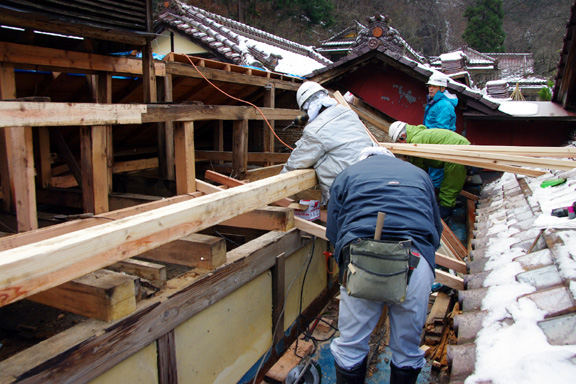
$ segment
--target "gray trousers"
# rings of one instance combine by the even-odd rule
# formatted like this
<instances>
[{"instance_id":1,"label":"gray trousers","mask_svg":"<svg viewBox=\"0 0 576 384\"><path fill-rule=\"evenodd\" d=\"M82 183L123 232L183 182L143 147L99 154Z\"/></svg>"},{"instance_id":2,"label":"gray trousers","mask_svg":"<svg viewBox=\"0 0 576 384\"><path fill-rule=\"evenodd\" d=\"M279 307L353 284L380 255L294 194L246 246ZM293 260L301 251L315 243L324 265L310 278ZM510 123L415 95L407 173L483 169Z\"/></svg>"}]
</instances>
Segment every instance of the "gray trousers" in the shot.
<instances>
[{"instance_id":1,"label":"gray trousers","mask_svg":"<svg viewBox=\"0 0 576 384\"><path fill-rule=\"evenodd\" d=\"M388 306L388 313L390 324L390 342L389 347L392 352L392 361L396 367L422 368L425 364L424 353L420 348L421 336L426 319L428 308L429 297L434 279L434 273L426 260L422 258L414 271L407 289L406 300L399 304L392 304ZM350 297L344 287L340 287L341 298L340 299L338 324L340 336L332 341L331 350L338 365L346 369L350 369L362 362L369 352L369 342L370 336L380 317L386 303Z\"/></svg>"}]
</instances>

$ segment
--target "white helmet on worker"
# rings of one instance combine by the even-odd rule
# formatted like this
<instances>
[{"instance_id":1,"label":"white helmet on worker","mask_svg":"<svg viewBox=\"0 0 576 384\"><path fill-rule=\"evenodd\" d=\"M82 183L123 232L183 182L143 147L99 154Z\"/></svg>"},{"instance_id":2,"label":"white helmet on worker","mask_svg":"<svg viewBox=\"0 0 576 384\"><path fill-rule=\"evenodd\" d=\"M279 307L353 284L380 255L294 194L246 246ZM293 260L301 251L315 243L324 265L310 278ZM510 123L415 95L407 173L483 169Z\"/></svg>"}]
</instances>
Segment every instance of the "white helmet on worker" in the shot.
<instances>
[{"instance_id":1,"label":"white helmet on worker","mask_svg":"<svg viewBox=\"0 0 576 384\"><path fill-rule=\"evenodd\" d=\"M388 133L392 140L392 142L396 142L400 136L403 131L405 131L406 123L400 121L396 121L390 125Z\"/></svg>"},{"instance_id":2,"label":"white helmet on worker","mask_svg":"<svg viewBox=\"0 0 576 384\"><path fill-rule=\"evenodd\" d=\"M298 105L300 109L303 109L304 104L314 95L319 92L323 92L327 94L327 90L318 83L311 81L306 81L298 88L296 96Z\"/></svg>"},{"instance_id":3,"label":"white helmet on worker","mask_svg":"<svg viewBox=\"0 0 576 384\"><path fill-rule=\"evenodd\" d=\"M438 72L434 72L429 78L428 83L427 81L426 85L430 85L442 87L447 87L448 79L447 81L447 76L443 74Z\"/></svg>"}]
</instances>

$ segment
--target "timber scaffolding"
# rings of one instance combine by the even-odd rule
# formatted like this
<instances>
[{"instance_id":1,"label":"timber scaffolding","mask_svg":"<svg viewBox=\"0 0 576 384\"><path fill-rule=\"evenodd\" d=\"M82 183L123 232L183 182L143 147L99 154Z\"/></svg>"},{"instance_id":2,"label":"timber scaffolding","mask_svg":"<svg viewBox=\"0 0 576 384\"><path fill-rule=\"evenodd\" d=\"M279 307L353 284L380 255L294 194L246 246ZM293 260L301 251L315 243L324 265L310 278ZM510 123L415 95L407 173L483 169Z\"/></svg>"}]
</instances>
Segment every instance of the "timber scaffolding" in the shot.
<instances>
[{"instance_id":1,"label":"timber scaffolding","mask_svg":"<svg viewBox=\"0 0 576 384\"><path fill-rule=\"evenodd\" d=\"M270 129L263 124L262 113L273 125L285 126L300 113L294 106L295 92L302 80L293 77L196 58L171 54L163 61L138 60L0 42L3 51L1 81L2 96L0 125L2 221L5 237L0 238L0 318L7 333L3 333L0 368L0 382L104 382L124 380L130 382L235 382L261 378L305 327L306 318L315 318L337 290L333 268L322 253L328 249L322 225L296 218L289 197L308 189L307 195L318 196L313 169L277 175L288 154L279 152ZM261 114L253 107L230 104L230 98L215 90L207 81L260 105ZM460 288L462 278L438 271L439 282ZM439 263L464 272L464 262L439 254ZM153 96L157 78L164 103L142 103ZM146 67L153 68L152 82L141 81ZM8 335L27 341L18 346ZM79 98L95 102L73 102ZM80 78L81 89L73 88ZM300 267L308 265L305 276ZM292 287L304 284L301 291Z\"/></svg>"},{"instance_id":2,"label":"timber scaffolding","mask_svg":"<svg viewBox=\"0 0 576 384\"><path fill-rule=\"evenodd\" d=\"M262 377L303 329L305 321L317 315L337 290L333 268L322 252L328 249L322 225L295 218L289 197L301 193L318 197L314 172L306 170L277 175L287 155L271 133L299 116L294 95L302 79L200 58L171 54L162 61L152 60L148 44L143 60L3 41L0 46L0 166L2 212L0 219L6 236L0 239L0 320L5 330L26 342L15 346L3 332L1 341L0 383L25 382L154 382L243 382ZM438 282L461 290L467 250L445 226L442 250L437 255L437 263L458 274L437 270ZM448 151L431 147L426 156L465 160L476 166L506 167L500 170L532 172L521 168L529 159L499 154L498 161L461 148ZM368 112L356 109L360 116L385 132L388 124ZM217 90L208 81L229 94L258 105L272 129L254 107L244 105ZM423 149L387 144L396 153L414 155ZM280 137L292 145L300 132L277 130ZM447 309L431 311L430 326L444 320ZM129 44L144 45L146 38L123 34ZM12 24L14 15L3 9L0 22ZM17 17L27 29L47 26ZM62 32L80 32L67 23L61 23ZM467 201L473 213L474 195Z\"/></svg>"}]
</instances>

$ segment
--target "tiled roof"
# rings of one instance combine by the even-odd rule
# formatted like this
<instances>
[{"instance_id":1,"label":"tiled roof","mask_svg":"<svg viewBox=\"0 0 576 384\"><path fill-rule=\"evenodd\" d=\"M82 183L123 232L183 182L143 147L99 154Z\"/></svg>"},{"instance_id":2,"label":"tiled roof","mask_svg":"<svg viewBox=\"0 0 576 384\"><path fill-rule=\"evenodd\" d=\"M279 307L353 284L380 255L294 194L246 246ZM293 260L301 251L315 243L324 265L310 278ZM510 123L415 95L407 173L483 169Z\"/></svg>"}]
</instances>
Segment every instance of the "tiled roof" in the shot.
<instances>
[{"instance_id":1,"label":"tiled roof","mask_svg":"<svg viewBox=\"0 0 576 384\"><path fill-rule=\"evenodd\" d=\"M387 16L379 15L367 18L368 26L365 26L356 21L355 26L349 27L328 39L322 42L317 51L321 52L340 51L345 50L351 53L367 44L371 44L373 46L382 45L391 50L397 52L402 52L407 56L420 63L425 63L427 60L415 50L403 39L398 31L388 25L389 19ZM355 40L345 36L354 30L356 33Z\"/></svg>"},{"instance_id":2,"label":"tiled roof","mask_svg":"<svg viewBox=\"0 0 576 384\"><path fill-rule=\"evenodd\" d=\"M548 369L550 353L565 351L567 356L562 362L569 366L576 363L576 252L574 247L576 238L576 220L551 216L551 207L569 205L576 200L576 169L546 174L538 178L526 178L506 173L501 178L484 187L477 205L473 247L468 263L469 275L465 276L466 290L459 293L463 313L455 317L454 322L458 337L458 345L448 346L448 357L451 364L451 383L521 382L539 383L560 381L539 381L538 375ZM519 377L514 381L502 381L502 375L521 375L523 370L535 375L534 381L526 381ZM567 179L565 183L546 191L540 186L543 180ZM487 364L492 364L492 373L487 373ZM496 373L505 368L509 373ZM566 383L570 381L569 377L564 377ZM574 372L575 366L568 370Z\"/></svg>"},{"instance_id":3,"label":"tiled roof","mask_svg":"<svg viewBox=\"0 0 576 384\"><path fill-rule=\"evenodd\" d=\"M303 60L313 60L320 66L331 64L331 61L314 51L313 47L305 46L227 18L187 4L179 0L170 0L164 12L157 18L164 24L197 41L220 56L236 64L249 65L268 68L273 71L284 56L276 50L270 49L266 46L278 48L292 55L297 55Z\"/></svg>"}]
</instances>

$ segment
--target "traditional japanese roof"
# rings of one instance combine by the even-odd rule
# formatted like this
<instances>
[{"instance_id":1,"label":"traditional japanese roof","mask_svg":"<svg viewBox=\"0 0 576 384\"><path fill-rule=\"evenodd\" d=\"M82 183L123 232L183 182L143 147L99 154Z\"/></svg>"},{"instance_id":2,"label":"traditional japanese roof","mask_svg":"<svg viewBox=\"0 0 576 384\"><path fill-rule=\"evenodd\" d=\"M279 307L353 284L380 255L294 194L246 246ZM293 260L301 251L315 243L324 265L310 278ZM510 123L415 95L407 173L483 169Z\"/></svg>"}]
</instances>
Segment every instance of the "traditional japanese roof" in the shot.
<instances>
[{"instance_id":1,"label":"traditional japanese roof","mask_svg":"<svg viewBox=\"0 0 576 384\"><path fill-rule=\"evenodd\" d=\"M213 52L215 56L226 62L263 68L270 70L289 73L281 67L288 68L294 75L304 75L315 69L331 64L331 61L314 51L313 47L302 45L233 20L184 3L179 0L170 0L164 12L159 16L160 28L166 28L183 35L197 43L209 51ZM295 73L300 68L301 73Z\"/></svg>"},{"instance_id":2,"label":"traditional japanese roof","mask_svg":"<svg viewBox=\"0 0 576 384\"><path fill-rule=\"evenodd\" d=\"M564 40L564 44L560 54L560 59L557 68L557 73L553 90L553 95L552 100L561 104L568 110L576 111L576 76L575 72L576 68L576 1L571 8L570 17L566 27L566 34Z\"/></svg>"},{"instance_id":3,"label":"traditional japanese roof","mask_svg":"<svg viewBox=\"0 0 576 384\"><path fill-rule=\"evenodd\" d=\"M372 17L367 18L368 26L365 26L356 21L354 26L347 28L321 43L321 45L318 49L319 52L325 52L344 51L352 53L359 48L367 44L375 45L383 45L388 49L395 52L401 52L412 59L421 63L425 63L426 59L410 46L401 36L397 30L389 26L389 16L377 15Z\"/></svg>"},{"instance_id":4,"label":"traditional japanese roof","mask_svg":"<svg viewBox=\"0 0 576 384\"><path fill-rule=\"evenodd\" d=\"M473 247L468 263L469 274L465 276L466 290L458 292L463 312L454 319L459 344L448 347L448 357L452 367L450 383L477 382L562 382L576 371L576 335L573 330L576 325L576 254L573 249L576 238L576 221L567 216L557 217L551 214L553 209L570 206L576 202L574 184L576 180L576 170L551 172L536 178L523 177L508 173L483 188L477 208ZM558 181L560 185L544 187L543 181Z\"/></svg>"},{"instance_id":5,"label":"traditional japanese roof","mask_svg":"<svg viewBox=\"0 0 576 384\"><path fill-rule=\"evenodd\" d=\"M321 41L321 45L317 50L318 52L326 54L333 53L341 53L346 54L351 48L355 43L356 39L361 31L368 28L357 21L355 21L354 25L346 28L334 35L328 39Z\"/></svg>"},{"instance_id":6,"label":"traditional japanese roof","mask_svg":"<svg viewBox=\"0 0 576 384\"><path fill-rule=\"evenodd\" d=\"M352 69L363 65L373 60L389 63L395 67L401 67L403 72L425 83L432 73L438 71L425 62L425 59L409 47L399 35L395 29L388 27L386 18L382 16L371 17L369 26L358 39L348 55L333 63L311 73L306 77L321 83L329 82L338 77L342 76ZM447 86L451 92L467 99L469 105L475 105L477 110L498 114L499 103L485 97L479 90L475 90L451 78ZM456 77L462 77L461 73L457 73Z\"/></svg>"}]
</instances>

